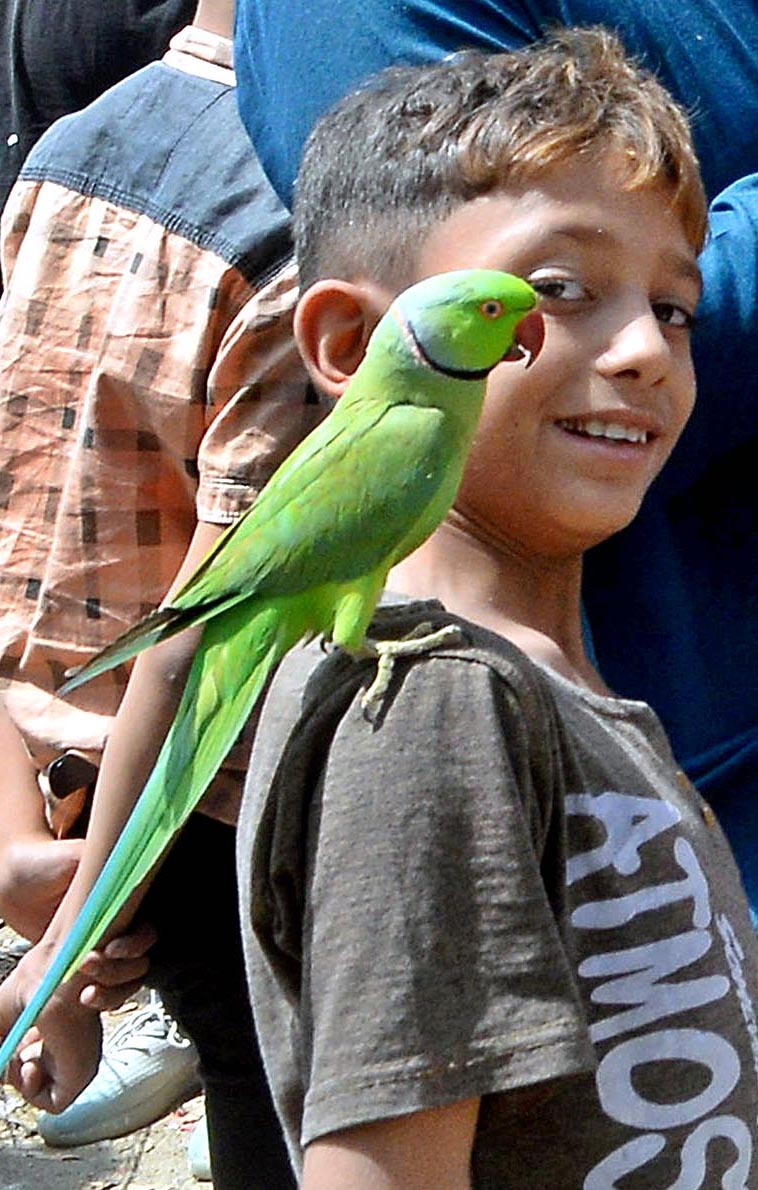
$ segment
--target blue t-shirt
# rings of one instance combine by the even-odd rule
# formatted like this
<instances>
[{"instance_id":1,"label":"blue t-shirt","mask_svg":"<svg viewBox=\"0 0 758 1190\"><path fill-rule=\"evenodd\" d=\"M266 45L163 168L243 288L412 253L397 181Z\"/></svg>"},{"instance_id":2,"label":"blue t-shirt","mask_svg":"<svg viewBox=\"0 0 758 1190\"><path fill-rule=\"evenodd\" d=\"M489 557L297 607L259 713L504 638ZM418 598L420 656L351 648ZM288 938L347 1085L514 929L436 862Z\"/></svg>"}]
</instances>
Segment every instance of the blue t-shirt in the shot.
<instances>
[{"instance_id":1,"label":"blue t-shirt","mask_svg":"<svg viewBox=\"0 0 758 1190\"><path fill-rule=\"evenodd\" d=\"M537 0L345 0L299 0L296 19L283 19L282 0L238 0L235 58L241 114L265 168L286 205L291 205L292 188L304 141L312 125L325 110L367 76L394 62L424 63L468 46L493 51L520 47L538 38L550 24L577 25L604 24L617 30L629 50L639 54L694 116L694 131L710 198L758 166L758 10L756 0Z\"/></svg>"}]
</instances>

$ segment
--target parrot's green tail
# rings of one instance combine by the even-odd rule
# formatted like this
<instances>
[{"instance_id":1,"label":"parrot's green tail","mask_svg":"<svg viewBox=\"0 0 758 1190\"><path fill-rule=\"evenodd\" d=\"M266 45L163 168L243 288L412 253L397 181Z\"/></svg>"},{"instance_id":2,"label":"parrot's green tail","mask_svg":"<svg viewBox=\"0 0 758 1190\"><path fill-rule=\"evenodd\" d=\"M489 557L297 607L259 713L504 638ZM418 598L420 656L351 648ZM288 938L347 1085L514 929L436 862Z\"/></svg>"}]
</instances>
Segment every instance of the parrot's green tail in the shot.
<instances>
[{"instance_id":1,"label":"parrot's green tail","mask_svg":"<svg viewBox=\"0 0 758 1190\"><path fill-rule=\"evenodd\" d=\"M0 1073L4 1070L24 1036L61 983L77 970L84 958L99 941L135 889L148 874L207 789L248 718L275 665L306 631L299 615L284 615L277 601L271 600L255 612L249 602L238 604L207 624L177 714L154 768L124 828L76 920L40 986L0 1046Z\"/></svg>"}]
</instances>

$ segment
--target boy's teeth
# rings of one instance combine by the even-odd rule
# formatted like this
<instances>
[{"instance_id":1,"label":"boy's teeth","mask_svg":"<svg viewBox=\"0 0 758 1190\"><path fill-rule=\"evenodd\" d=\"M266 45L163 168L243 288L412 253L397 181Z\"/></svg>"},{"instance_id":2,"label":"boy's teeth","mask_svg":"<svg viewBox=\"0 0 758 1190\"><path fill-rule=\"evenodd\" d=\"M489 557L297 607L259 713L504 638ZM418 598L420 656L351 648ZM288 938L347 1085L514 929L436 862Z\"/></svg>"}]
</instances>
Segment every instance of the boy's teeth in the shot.
<instances>
[{"instance_id":1,"label":"boy's teeth","mask_svg":"<svg viewBox=\"0 0 758 1190\"><path fill-rule=\"evenodd\" d=\"M594 419L561 419L558 424L568 430L594 437L600 437L618 441L626 441L645 444L648 439L648 433L641 429L610 422L605 422Z\"/></svg>"}]
</instances>

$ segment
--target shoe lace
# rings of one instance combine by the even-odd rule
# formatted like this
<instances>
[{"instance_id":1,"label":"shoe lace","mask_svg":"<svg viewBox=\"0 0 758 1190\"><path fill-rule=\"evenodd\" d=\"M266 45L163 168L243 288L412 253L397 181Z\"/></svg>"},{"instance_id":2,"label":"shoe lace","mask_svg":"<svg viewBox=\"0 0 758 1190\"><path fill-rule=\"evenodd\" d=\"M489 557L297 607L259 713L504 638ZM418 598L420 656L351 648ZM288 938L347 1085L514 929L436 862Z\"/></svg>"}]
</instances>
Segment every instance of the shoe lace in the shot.
<instances>
[{"instance_id":1,"label":"shoe lace","mask_svg":"<svg viewBox=\"0 0 758 1190\"><path fill-rule=\"evenodd\" d=\"M157 993L151 990L149 1002L143 1009L134 1013L120 1026L115 1030L106 1043L109 1058L127 1050L148 1050L151 1042L162 1040L182 1050L193 1044L180 1030L178 1025L165 1009Z\"/></svg>"}]
</instances>

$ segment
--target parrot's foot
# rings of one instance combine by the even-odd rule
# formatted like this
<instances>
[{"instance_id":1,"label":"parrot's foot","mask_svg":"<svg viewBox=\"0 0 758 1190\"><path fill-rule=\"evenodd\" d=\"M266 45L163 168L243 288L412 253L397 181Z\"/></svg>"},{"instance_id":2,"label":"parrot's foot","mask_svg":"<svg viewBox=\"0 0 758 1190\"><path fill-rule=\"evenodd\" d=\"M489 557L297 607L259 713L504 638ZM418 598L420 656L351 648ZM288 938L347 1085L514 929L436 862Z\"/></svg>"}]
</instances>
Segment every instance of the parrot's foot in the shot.
<instances>
[{"instance_id":1,"label":"parrot's foot","mask_svg":"<svg viewBox=\"0 0 758 1190\"><path fill-rule=\"evenodd\" d=\"M454 625L447 625L435 631L429 621L418 624L408 635L398 639L376 641L366 638L360 653L360 657L369 657L377 659L377 671L375 679L361 697L361 707L366 718L372 719L370 712L379 707L385 695L390 683L396 658L420 655L436 647L460 641L463 636L461 629Z\"/></svg>"}]
</instances>

